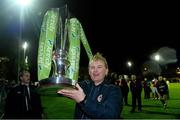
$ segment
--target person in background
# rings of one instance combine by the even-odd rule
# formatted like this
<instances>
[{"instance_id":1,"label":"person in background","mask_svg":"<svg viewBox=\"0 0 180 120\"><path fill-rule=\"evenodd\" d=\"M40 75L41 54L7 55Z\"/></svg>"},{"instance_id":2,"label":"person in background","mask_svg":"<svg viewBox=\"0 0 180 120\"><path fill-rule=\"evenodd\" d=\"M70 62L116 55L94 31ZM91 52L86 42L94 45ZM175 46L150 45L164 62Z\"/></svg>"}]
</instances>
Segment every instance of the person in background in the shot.
<instances>
[{"instance_id":1,"label":"person in background","mask_svg":"<svg viewBox=\"0 0 180 120\"><path fill-rule=\"evenodd\" d=\"M169 90L169 84L170 84L169 80L165 77L163 77L163 80L166 81L166 82L168 89L167 99L170 99Z\"/></svg>"},{"instance_id":2,"label":"person in background","mask_svg":"<svg viewBox=\"0 0 180 120\"><path fill-rule=\"evenodd\" d=\"M159 94L160 98L161 103L162 102L164 109L168 108L167 107L167 103L168 91L168 86L165 80L164 81L162 76L159 76L158 79L158 84L159 82L158 89Z\"/></svg>"},{"instance_id":3,"label":"person in background","mask_svg":"<svg viewBox=\"0 0 180 120\"><path fill-rule=\"evenodd\" d=\"M119 85L121 89L123 97L124 103L126 105L128 105L128 95L129 89L128 84L126 80L123 75L119 75L119 79L120 81Z\"/></svg>"},{"instance_id":4,"label":"person in background","mask_svg":"<svg viewBox=\"0 0 180 120\"><path fill-rule=\"evenodd\" d=\"M30 72L26 70L22 70L20 73L19 80L20 78L20 84L19 84L11 89L8 95L7 95L5 107L5 112L3 118L6 119L41 119L42 117L43 110L42 109L40 96L36 91L35 87L30 85Z\"/></svg>"},{"instance_id":5,"label":"person in background","mask_svg":"<svg viewBox=\"0 0 180 120\"><path fill-rule=\"evenodd\" d=\"M76 84L77 89L70 89L72 90L67 89L63 89L58 91L58 93L75 100L77 103L75 109L75 114L74 118L77 119L119 119L122 111L123 105L122 95L121 90L120 88L114 85L110 84L106 84L106 80L105 77L108 73L108 65L106 60L101 54L97 53L97 54L93 56L89 63L89 73L91 80L85 80Z\"/></svg>"},{"instance_id":6,"label":"person in background","mask_svg":"<svg viewBox=\"0 0 180 120\"><path fill-rule=\"evenodd\" d=\"M131 75L130 90L131 90L132 98L132 110L129 112L134 113L135 112L136 104L136 99L138 103L138 111L141 112L142 110L142 103L141 99L142 85L141 81L137 79L135 75Z\"/></svg>"},{"instance_id":7,"label":"person in background","mask_svg":"<svg viewBox=\"0 0 180 120\"><path fill-rule=\"evenodd\" d=\"M144 99L150 99L151 87L150 89L151 84L150 83L147 79L148 78L144 78L143 84L144 90Z\"/></svg>"},{"instance_id":8,"label":"person in background","mask_svg":"<svg viewBox=\"0 0 180 120\"><path fill-rule=\"evenodd\" d=\"M155 99L159 99L159 95L158 91L157 87L158 89L158 81L154 76L154 79L152 81L152 98Z\"/></svg>"}]
</instances>

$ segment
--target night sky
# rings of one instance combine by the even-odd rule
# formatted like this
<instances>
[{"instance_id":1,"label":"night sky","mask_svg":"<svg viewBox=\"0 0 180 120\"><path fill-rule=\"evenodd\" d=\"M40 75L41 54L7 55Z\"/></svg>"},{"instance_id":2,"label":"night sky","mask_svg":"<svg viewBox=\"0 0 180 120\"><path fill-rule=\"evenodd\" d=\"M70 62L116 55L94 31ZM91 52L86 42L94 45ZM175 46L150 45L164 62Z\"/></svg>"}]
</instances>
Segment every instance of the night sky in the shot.
<instances>
[{"instance_id":1,"label":"night sky","mask_svg":"<svg viewBox=\"0 0 180 120\"><path fill-rule=\"evenodd\" d=\"M36 68L36 63L38 43L42 19L46 10L52 7L60 7L67 3L71 13L78 18L82 25L84 29L86 36L91 47L93 53L100 52L106 57L110 67L114 71L122 71L126 69L126 60L132 60L137 69L146 61L150 59L151 54L152 54L162 47L168 47L176 50L177 54L177 58L179 58L179 42L180 25L179 10L176 3L154 2L134 3L136 2L124 2L104 1L102 2L98 0L71 0L67 1L55 0L35 0L34 6L29 7L27 11L25 12L22 36L23 40L28 41L30 45L27 52L29 59L31 65ZM19 8L12 2L16 0L1 0L0 9L0 52L0 56L6 56L10 57L13 62L12 64L16 67L18 44L19 35L20 28L19 15ZM83 47L82 46L81 57L81 66L87 66L88 61L87 56ZM176 65L180 64L177 61Z\"/></svg>"}]
</instances>

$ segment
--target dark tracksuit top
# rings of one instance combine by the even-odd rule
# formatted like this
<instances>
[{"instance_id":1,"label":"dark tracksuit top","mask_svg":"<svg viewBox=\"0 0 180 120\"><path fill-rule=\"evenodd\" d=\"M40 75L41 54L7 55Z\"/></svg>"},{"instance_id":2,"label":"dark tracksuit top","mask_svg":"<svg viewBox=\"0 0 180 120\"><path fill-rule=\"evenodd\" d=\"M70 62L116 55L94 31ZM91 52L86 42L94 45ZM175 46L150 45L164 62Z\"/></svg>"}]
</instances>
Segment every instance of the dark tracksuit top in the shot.
<instances>
[{"instance_id":1,"label":"dark tracksuit top","mask_svg":"<svg viewBox=\"0 0 180 120\"><path fill-rule=\"evenodd\" d=\"M164 94L168 94L168 86L166 82L167 81L161 80L163 81L159 81L157 89L158 89L158 91L162 97Z\"/></svg>"},{"instance_id":2,"label":"dark tracksuit top","mask_svg":"<svg viewBox=\"0 0 180 120\"><path fill-rule=\"evenodd\" d=\"M30 94L31 97L28 103L29 104L26 104L26 101L25 96L27 96L27 93L25 92L26 86L24 85L19 84L11 89L6 99L5 112L4 119L41 119L42 109L41 100L40 96L37 92L35 87L33 86L29 86ZM28 105L29 110L27 110L27 105Z\"/></svg>"},{"instance_id":3,"label":"dark tracksuit top","mask_svg":"<svg viewBox=\"0 0 180 120\"><path fill-rule=\"evenodd\" d=\"M85 81L81 81L83 82L79 83L83 90L86 95L85 100L84 100L81 102L76 104L75 113L75 119L87 119L108 118L115 119L120 118L120 115L123 107L122 94L120 88L113 85L109 85L104 82L97 86L96 87L92 81L87 81L87 80Z\"/></svg>"}]
</instances>

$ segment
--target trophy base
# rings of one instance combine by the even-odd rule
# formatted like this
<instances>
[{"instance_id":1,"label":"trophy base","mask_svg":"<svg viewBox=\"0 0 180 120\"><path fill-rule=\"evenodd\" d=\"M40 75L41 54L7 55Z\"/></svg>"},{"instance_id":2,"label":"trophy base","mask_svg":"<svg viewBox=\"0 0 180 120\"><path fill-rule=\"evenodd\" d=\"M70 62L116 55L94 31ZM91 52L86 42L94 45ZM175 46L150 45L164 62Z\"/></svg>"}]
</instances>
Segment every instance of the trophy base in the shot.
<instances>
[{"instance_id":1,"label":"trophy base","mask_svg":"<svg viewBox=\"0 0 180 120\"><path fill-rule=\"evenodd\" d=\"M63 96L59 94L58 95L57 91L63 89L76 89L75 85L76 81L74 80L72 80L63 76L60 76L56 77L52 77L45 79L44 79L39 82L40 86L38 89L39 94L45 96Z\"/></svg>"}]
</instances>

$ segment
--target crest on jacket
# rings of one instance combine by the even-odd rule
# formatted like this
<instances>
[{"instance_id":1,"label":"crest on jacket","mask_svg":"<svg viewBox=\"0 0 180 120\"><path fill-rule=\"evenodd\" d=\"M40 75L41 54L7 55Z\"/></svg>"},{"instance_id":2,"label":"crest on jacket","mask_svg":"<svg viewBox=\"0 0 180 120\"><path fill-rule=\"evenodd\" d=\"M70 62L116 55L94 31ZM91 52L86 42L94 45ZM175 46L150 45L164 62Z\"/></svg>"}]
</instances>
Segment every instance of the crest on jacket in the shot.
<instances>
[{"instance_id":1,"label":"crest on jacket","mask_svg":"<svg viewBox=\"0 0 180 120\"><path fill-rule=\"evenodd\" d=\"M101 94L97 97L97 101L100 102L102 101L103 95Z\"/></svg>"}]
</instances>

